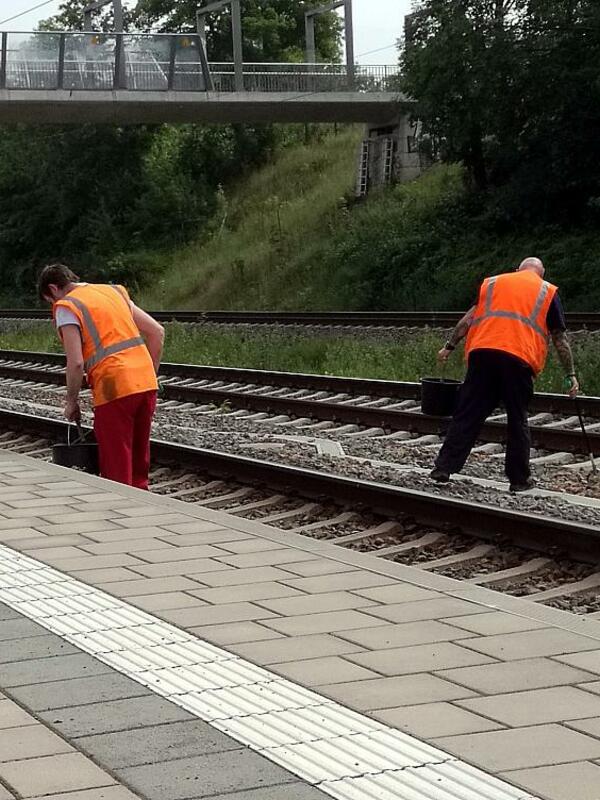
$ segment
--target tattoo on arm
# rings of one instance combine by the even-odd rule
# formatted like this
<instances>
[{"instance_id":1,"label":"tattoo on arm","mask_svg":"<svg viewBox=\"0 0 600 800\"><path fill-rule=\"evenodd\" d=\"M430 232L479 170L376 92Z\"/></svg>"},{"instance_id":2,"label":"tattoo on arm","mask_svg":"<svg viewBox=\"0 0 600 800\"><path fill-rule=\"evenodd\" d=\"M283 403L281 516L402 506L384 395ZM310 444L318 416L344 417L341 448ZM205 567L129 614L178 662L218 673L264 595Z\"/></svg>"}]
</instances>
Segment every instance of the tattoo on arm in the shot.
<instances>
[{"instance_id":1,"label":"tattoo on arm","mask_svg":"<svg viewBox=\"0 0 600 800\"><path fill-rule=\"evenodd\" d=\"M467 334L475 312L476 307L474 305L460 320L454 329L448 340L452 346L456 346Z\"/></svg>"},{"instance_id":2,"label":"tattoo on arm","mask_svg":"<svg viewBox=\"0 0 600 800\"><path fill-rule=\"evenodd\" d=\"M575 373L575 369L573 356L570 344L565 331L553 331L551 334L553 342L555 347L561 364L568 375Z\"/></svg>"}]
</instances>

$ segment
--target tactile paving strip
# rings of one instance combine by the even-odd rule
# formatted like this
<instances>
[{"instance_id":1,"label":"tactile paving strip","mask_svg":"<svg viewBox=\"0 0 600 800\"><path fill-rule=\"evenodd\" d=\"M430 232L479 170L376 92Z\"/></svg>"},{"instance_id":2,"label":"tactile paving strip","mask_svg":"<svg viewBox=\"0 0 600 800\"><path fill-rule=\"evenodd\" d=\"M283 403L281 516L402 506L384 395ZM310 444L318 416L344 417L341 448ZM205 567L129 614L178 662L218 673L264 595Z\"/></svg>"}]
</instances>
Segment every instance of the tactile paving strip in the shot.
<instances>
[{"instance_id":1,"label":"tactile paving strip","mask_svg":"<svg viewBox=\"0 0 600 800\"><path fill-rule=\"evenodd\" d=\"M371 719L209 643L36 560L0 545L0 601L124 674L185 709L333 797L342 800L540 800L527 793L409 735Z\"/></svg>"}]
</instances>

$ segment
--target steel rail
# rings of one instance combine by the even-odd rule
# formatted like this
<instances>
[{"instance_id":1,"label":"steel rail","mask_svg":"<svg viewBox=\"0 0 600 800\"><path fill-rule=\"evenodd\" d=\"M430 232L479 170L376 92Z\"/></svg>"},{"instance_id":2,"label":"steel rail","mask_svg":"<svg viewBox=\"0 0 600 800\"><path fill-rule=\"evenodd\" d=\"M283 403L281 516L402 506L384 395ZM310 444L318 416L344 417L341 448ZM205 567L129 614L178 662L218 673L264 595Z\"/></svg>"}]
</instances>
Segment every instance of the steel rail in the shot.
<instances>
[{"instance_id":1,"label":"steel rail","mask_svg":"<svg viewBox=\"0 0 600 800\"><path fill-rule=\"evenodd\" d=\"M293 373L281 371L256 370L243 368L162 362L160 372L162 376L187 379L234 382L253 385L325 391L355 395L368 395L403 400L420 400L420 384L416 382L324 375L308 373ZM571 415L574 411L573 403L566 395L551 393L535 393L530 405L531 411ZM0 360L23 362L30 364L46 364L65 367L65 354L0 349ZM587 416L600 419L600 397L590 396L580 396L581 411ZM5 370L5 377L12 377L10 370L21 368L11 366Z\"/></svg>"},{"instance_id":2,"label":"steel rail","mask_svg":"<svg viewBox=\"0 0 600 800\"><path fill-rule=\"evenodd\" d=\"M390 410L318 400L263 395L250 392L225 389L217 389L168 383L163 386L163 399L186 403L209 403L216 406L227 406L262 413L311 418L315 420L357 425L368 428L381 428L387 431L407 431L423 435L444 435L449 423L449 419L428 416L416 411ZM541 425L530 425L532 445L546 450L587 454L587 444L580 429L552 428ZM56 385L64 385L64 373L56 371L47 371L32 367L0 364L0 377ZM507 425L501 422L487 421L482 427L479 438L490 443L505 443L507 434ZM600 434L588 432L588 440L594 455L600 455ZM582 398L583 409L593 406L599 412L600 398ZM176 368L189 365L170 364L174 374L181 375ZM557 396L550 395L551 402L555 402ZM418 390L419 384L410 384Z\"/></svg>"},{"instance_id":3,"label":"steel rail","mask_svg":"<svg viewBox=\"0 0 600 800\"><path fill-rule=\"evenodd\" d=\"M463 312L459 311L357 311L321 312L281 311L212 311L190 310L158 310L150 312L159 322L170 322L175 321L192 323L257 324L378 327L451 327L458 321ZM583 328L594 330L600 329L600 313L592 312L574 312L566 314L568 326L572 329ZM0 319L49 319L49 313L42 309L0 309Z\"/></svg>"},{"instance_id":4,"label":"steel rail","mask_svg":"<svg viewBox=\"0 0 600 800\"><path fill-rule=\"evenodd\" d=\"M598 561L600 557L600 526L571 522L541 515L531 515L518 511L443 496L433 493L345 477L313 470L173 443L153 438L151 444L152 462L196 469L208 475L319 500L328 499L357 508L363 507L373 512L393 516L402 515L414 517L427 524L459 527L464 531L492 541L505 537L523 546L546 552L557 549L579 559ZM52 439L65 439L68 425L65 421L0 409L0 427L47 436Z\"/></svg>"}]
</instances>

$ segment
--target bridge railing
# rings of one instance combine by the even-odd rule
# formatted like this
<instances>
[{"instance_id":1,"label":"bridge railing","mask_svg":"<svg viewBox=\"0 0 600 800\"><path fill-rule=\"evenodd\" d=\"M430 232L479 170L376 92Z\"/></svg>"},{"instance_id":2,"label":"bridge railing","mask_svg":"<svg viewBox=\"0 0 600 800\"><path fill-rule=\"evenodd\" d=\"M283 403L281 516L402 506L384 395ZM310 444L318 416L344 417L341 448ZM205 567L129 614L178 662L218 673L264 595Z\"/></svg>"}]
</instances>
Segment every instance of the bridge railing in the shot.
<instances>
[{"instance_id":1,"label":"bridge railing","mask_svg":"<svg viewBox=\"0 0 600 800\"><path fill-rule=\"evenodd\" d=\"M70 33L54 32L16 33L3 31L0 35L0 89L27 90L104 90L123 89L133 91L198 91L235 92L236 88L233 63L204 63L199 37L194 34L115 34L99 32ZM352 71L340 64L245 63L244 67L243 86L246 92L284 92L305 93L357 91L366 92L392 92L398 90L398 67L356 65Z\"/></svg>"}]
</instances>

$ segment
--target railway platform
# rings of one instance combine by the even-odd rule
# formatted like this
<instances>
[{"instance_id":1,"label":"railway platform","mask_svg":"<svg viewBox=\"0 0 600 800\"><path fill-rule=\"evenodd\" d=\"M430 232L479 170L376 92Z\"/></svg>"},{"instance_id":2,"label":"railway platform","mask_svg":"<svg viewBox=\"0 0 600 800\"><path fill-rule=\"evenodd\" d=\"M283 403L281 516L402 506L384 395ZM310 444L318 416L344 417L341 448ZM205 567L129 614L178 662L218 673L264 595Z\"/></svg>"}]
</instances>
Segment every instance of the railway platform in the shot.
<instances>
[{"instance_id":1,"label":"railway platform","mask_svg":"<svg viewBox=\"0 0 600 800\"><path fill-rule=\"evenodd\" d=\"M12 453L0 452L0 800L49 797L55 800L226 800L426 800L600 800L600 620L562 611L213 510L132 489Z\"/></svg>"}]
</instances>

